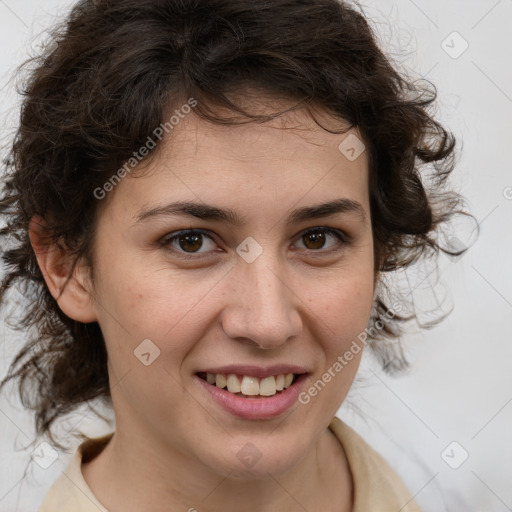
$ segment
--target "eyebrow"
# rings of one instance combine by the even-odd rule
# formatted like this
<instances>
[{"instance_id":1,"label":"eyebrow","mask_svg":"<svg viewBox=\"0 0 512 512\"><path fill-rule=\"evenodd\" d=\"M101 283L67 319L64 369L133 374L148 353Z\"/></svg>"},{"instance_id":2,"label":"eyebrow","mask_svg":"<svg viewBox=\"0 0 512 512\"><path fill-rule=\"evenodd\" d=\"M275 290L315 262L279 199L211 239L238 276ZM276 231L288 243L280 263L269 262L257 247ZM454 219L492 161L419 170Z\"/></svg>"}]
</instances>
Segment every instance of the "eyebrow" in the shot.
<instances>
[{"instance_id":1,"label":"eyebrow","mask_svg":"<svg viewBox=\"0 0 512 512\"><path fill-rule=\"evenodd\" d=\"M143 210L136 216L135 225L155 218L176 215L191 217L204 220L217 221L225 222L233 226L239 227L244 225L246 221L244 216L240 215L236 210L230 209L224 209L208 204L186 201L170 203L164 206L158 206L154 208ZM306 207L302 207L291 212L287 218L287 224L299 223L308 220L331 216L342 213L351 214L355 214L360 218L362 222L366 222L366 213L364 208L361 203L347 198L341 198L325 203Z\"/></svg>"}]
</instances>

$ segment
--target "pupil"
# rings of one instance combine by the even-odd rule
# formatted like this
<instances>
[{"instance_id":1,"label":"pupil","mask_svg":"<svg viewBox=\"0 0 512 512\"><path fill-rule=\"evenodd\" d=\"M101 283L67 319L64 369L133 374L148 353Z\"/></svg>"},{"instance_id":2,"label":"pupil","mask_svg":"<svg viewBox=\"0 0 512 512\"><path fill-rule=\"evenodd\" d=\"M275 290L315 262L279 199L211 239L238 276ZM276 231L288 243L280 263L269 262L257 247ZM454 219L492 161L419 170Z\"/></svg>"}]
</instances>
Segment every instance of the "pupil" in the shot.
<instances>
[{"instance_id":1,"label":"pupil","mask_svg":"<svg viewBox=\"0 0 512 512\"><path fill-rule=\"evenodd\" d=\"M191 240L196 242L195 247L192 247L192 250L189 252L194 252L194 250L200 249L202 245L201 240L201 235L185 235L181 237L180 238L180 247L186 251L187 249L183 246L186 245ZM186 240L185 244L182 244L183 240Z\"/></svg>"},{"instance_id":2,"label":"pupil","mask_svg":"<svg viewBox=\"0 0 512 512\"><path fill-rule=\"evenodd\" d=\"M322 248L324 244L324 234L318 233L312 233L308 235L307 234L307 238L312 239L314 247L310 247L310 248L317 249ZM315 244L316 241L316 246Z\"/></svg>"}]
</instances>

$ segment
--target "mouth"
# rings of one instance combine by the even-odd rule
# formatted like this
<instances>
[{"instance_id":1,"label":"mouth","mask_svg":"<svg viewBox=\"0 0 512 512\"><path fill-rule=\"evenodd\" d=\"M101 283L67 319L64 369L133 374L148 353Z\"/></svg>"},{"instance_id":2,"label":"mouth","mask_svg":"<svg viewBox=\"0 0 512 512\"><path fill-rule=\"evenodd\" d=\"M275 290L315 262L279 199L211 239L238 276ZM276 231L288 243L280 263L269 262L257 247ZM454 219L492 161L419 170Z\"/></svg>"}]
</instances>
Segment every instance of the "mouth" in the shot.
<instances>
[{"instance_id":1,"label":"mouth","mask_svg":"<svg viewBox=\"0 0 512 512\"><path fill-rule=\"evenodd\" d=\"M285 373L261 377L231 373L219 373L197 372L197 376L212 386L226 391L236 396L251 399L265 398L279 395L296 383L300 376L306 373Z\"/></svg>"}]
</instances>

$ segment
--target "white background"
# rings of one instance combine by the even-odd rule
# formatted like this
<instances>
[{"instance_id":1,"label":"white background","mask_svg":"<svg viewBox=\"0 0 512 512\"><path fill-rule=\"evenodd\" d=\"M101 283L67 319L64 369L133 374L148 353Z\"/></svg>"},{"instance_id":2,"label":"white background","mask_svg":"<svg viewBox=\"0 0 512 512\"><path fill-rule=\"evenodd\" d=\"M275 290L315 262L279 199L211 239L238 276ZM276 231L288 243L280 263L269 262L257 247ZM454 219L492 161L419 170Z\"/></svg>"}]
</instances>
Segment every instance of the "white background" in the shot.
<instances>
[{"instance_id":1,"label":"white background","mask_svg":"<svg viewBox=\"0 0 512 512\"><path fill-rule=\"evenodd\" d=\"M468 206L480 224L481 234L468 253L458 260L440 256L437 293L453 311L441 325L429 331L411 332L407 345L412 367L407 375L397 378L385 377L370 360L366 359L348 400L338 413L392 463L426 512L512 512L512 324L512 273L510 259L512 247L512 187L509 154L512 144L512 0L381 0L361 2L381 37L382 45L421 76L435 82L439 92L438 112L442 121L464 144L453 182L468 199ZM49 487L66 466L72 454L63 452L46 471L30 461L33 435L32 419L14 398L0 397L0 512L35 511ZM7 141L16 122L16 100L12 75L15 67L27 57L32 40L71 2L20 0L0 0L0 46L2 143ZM9 363L24 339L8 330L0 322L0 377L4 376ZM91 435L108 430L83 407L71 422ZM431 291L421 292L431 280L410 276L416 307L421 310L423 301L431 300ZM470 230L461 228L456 237L469 244ZM452 469L442 457L441 453L455 467L467 451L469 458L457 469ZM469 48L458 57L467 42Z\"/></svg>"}]
</instances>

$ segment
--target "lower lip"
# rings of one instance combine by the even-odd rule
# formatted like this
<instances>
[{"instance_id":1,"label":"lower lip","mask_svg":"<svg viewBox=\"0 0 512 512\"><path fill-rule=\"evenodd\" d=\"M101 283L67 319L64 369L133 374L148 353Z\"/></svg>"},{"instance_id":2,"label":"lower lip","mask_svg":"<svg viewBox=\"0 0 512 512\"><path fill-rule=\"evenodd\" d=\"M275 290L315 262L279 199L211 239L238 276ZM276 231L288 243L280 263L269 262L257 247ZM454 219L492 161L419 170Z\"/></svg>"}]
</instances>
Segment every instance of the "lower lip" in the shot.
<instances>
[{"instance_id":1,"label":"lower lip","mask_svg":"<svg viewBox=\"0 0 512 512\"><path fill-rule=\"evenodd\" d=\"M226 411L238 417L245 419L268 419L276 417L287 411L296 402L306 379L308 374L301 374L296 381L290 387L275 395L265 398L244 398L236 395L226 390L210 384L203 379L196 375L194 377L198 382L206 391L212 399Z\"/></svg>"}]
</instances>

